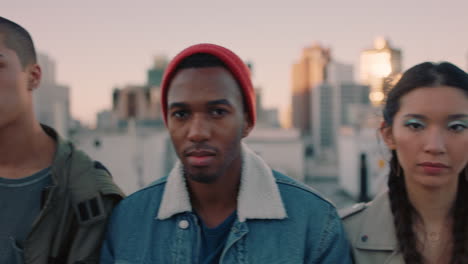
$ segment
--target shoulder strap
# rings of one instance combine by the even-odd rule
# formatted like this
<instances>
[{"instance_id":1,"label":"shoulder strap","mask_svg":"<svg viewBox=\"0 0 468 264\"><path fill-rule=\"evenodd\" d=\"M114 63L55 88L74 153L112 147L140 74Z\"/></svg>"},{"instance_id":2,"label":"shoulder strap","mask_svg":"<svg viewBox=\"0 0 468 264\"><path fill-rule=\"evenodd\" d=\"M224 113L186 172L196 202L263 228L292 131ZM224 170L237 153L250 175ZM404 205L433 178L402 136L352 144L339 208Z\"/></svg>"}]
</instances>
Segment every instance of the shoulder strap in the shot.
<instances>
[{"instance_id":1,"label":"shoulder strap","mask_svg":"<svg viewBox=\"0 0 468 264\"><path fill-rule=\"evenodd\" d=\"M108 213L104 206L103 196L114 195L120 199L124 196L121 190L115 185L109 172L101 163L93 161L83 152L79 150L73 149L69 166L69 187L71 198L71 202L78 217L79 223L81 225L91 224L106 218Z\"/></svg>"},{"instance_id":2,"label":"shoulder strap","mask_svg":"<svg viewBox=\"0 0 468 264\"><path fill-rule=\"evenodd\" d=\"M59 145L56 158L53 165L56 177L59 181L61 191L67 193L60 199L64 199L61 203L69 204L72 208L77 217L78 225L88 225L106 218L110 210L107 210L103 197L107 195L114 194L119 199L123 198L123 194L118 187L114 184L110 175L107 170L103 170L100 166L96 166L94 162L83 152L75 149L72 143L63 140L59 138L57 140ZM67 227L66 214L62 214L62 220L56 230L56 237L52 243L48 263L64 263L66 258L63 254L66 254L63 248L68 246L63 243L63 239L68 232Z\"/></svg>"},{"instance_id":3,"label":"shoulder strap","mask_svg":"<svg viewBox=\"0 0 468 264\"><path fill-rule=\"evenodd\" d=\"M350 207L339 210L339 214L340 218L344 220L345 219L362 211L367 208L367 204L365 203L357 203Z\"/></svg>"}]
</instances>

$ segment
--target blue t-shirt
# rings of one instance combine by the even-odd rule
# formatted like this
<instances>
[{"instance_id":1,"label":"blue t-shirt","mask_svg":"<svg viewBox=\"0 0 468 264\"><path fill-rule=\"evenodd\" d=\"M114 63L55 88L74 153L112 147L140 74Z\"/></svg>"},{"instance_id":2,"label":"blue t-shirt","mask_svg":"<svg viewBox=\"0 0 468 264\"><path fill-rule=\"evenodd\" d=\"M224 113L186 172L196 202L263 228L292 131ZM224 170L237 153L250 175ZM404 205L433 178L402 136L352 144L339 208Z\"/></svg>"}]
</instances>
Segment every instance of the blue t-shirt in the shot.
<instances>
[{"instance_id":1,"label":"blue t-shirt","mask_svg":"<svg viewBox=\"0 0 468 264\"><path fill-rule=\"evenodd\" d=\"M220 224L216 227L212 228L206 227L201 218L198 216L201 227L201 239L202 243L200 255L199 263L204 264L214 264L219 262L220 257L223 250L231 228L234 221L237 215L235 211Z\"/></svg>"},{"instance_id":2,"label":"blue t-shirt","mask_svg":"<svg viewBox=\"0 0 468 264\"><path fill-rule=\"evenodd\" d=\"M23 259L22 244L27 237L34 221L38 215L41 209L41 197L43 189L47 186L51 184L50 168L46 168L36 173L31 176L19 179L12 179L0 178L0 263L4 263L15 264L24 263Z\"/></svg>"}]
</instances>

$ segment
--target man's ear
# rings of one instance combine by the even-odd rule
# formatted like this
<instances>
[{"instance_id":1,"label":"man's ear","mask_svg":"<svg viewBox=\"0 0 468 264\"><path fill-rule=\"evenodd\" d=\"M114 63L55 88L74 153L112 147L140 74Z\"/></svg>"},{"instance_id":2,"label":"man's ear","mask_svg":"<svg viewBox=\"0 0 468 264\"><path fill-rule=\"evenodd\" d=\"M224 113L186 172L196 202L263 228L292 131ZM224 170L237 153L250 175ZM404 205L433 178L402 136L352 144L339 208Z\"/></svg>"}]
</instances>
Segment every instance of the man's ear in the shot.
<instances>
[{"instance_id":1,"label":"man's ear","mask_svg":"<svg viewBox=\"0 0 468 264\"><path fill-rule=\"evenodd\" d=\"M383 139L385 143L390 150L395 150L396 148L396 146L393 134L392 127L387 124L386 122L382 122L380 128L380 132Z\"/></svg>"},{"instance_id":2,"label":"man's ear","mask_svg":"<svg viewBox=\"0 0 468 264\"><path fill-rule=\"evenodd\" d=\"M252 122L249 117L248 113L245 113L244 116L244 123L243 127L242 136L244 138L248 136L252 130L254 126Z\"/></svg>"},{"instance_id":3,"label":"man's ear","mask_svg":"<svg viewBox=\"0 0 468 264\"><path fill-rule=\"evenodd\" d=\"M39 86L42 75L42 72L40 66L37 64L32 64L28 66L27 67L26 71L28 75L28 90L32 91L33 90L37 88Z\"/></svg>"}]
</instances>

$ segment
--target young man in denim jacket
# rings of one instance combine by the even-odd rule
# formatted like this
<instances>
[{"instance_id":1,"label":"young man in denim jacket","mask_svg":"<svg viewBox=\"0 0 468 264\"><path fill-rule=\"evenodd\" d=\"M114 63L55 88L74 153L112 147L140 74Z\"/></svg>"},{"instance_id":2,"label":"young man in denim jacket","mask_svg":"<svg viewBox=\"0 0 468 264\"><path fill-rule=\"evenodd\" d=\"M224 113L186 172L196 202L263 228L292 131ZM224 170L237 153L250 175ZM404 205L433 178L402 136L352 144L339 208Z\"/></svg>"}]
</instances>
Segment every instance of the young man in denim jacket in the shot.
<instances>
[{"instance_id":1,"label":"young man in denim jacket","mask_svg":"<svg viewBox=\"0 0 468 264\"><path fill-rule=\"evenodd\" d=\"M115 210L111 219L101 254L101 263L334 263L350 263L349 249L341 223L333 205L302 184L271 169L267 164L242 142L255 125L255 96L248 69L239 57L226 48L210 44L198 44L185 49L173 59L166 70L162 84L161 97L164 116L174 147L179 159L170 174L124 200Z\"/></svg>"}]
</instances>

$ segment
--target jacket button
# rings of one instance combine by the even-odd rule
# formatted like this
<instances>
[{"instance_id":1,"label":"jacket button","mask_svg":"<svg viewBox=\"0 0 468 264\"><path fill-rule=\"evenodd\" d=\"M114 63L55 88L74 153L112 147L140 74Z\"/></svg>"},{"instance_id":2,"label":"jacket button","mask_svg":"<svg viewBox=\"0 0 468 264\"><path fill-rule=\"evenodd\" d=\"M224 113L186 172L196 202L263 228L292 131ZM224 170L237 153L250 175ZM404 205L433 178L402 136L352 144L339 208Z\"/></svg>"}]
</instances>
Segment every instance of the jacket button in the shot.
<instances>
[{"instance_id":1,"label":"jacket button","mask_svg":"<svg viewBox=\"0 0 468 264\"><path fill-rule=\"evenodd\" d=\"M178 224L179 228L183 229L187 229L189 226L189 222L186 220L180 220Z\"/></svg>"},{"instance_id":2,"label":"jacket button","mask_svg":"<svg viewBox=\"0 0 468 264\"><path fill-rule=\"evenodd\" d=\"M362 243L363 242L366 242L368 240L368 236L367 235L363 235L361 238Z\"/></svg>"}]
</instances>

